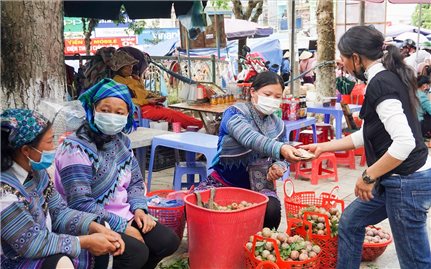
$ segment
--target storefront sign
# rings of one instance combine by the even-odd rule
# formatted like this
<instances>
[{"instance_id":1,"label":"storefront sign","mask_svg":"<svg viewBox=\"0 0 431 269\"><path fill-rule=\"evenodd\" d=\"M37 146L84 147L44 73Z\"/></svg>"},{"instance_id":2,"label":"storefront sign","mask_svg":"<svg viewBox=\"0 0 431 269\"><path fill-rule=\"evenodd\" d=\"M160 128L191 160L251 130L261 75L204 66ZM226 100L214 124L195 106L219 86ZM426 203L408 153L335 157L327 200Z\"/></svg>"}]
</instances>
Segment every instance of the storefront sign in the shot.
<instances>
[{"instance_id":1,"label":"storefront sign","mask_svg":"<svg viewBox=\"0 0 431 269\"><path fill-rule=\"evenodd\" d=\"M167 40L175 38L179 38L180 34L178 28L151 28L149 29L145 29L138 37L138 43L142 45L151 45L156 44L164 40Z\"/></svg>"},{"instance_id":2,"label":"storefront sign","mask_svg":"<svg viewBox=\"0 0 431 269\"><path fill-rule=\"evenodd\" d=\"M124 37L102 38L91 38L91 53L94 54L99 48L106 47L113 47L117 48L125 46L135 46L137 43L136 37L135 36L131 37ZM67 55L73 55L77 53L82 54L86 53L85 47L85 43L84 39L65 39L65 43L64 54Z\"/></svg>"}]
</instances>

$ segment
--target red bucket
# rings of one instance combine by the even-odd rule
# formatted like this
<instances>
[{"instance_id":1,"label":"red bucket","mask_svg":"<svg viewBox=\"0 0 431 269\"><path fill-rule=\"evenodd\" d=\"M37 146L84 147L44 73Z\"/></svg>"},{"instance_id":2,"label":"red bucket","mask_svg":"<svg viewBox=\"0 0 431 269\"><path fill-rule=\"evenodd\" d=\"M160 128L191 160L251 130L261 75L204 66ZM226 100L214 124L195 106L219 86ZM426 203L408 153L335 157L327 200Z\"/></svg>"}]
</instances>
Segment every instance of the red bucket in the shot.
<instances>
[{"instance_id":1,"label":"red bucket","mask_svg":"<svg viewBox=\"0 0 431 269\"><path fill-rule=\"evenodd\" d=\"M264 217L268 200L268 197L259 193L245 189L229 187L218 188L215 195L215 202L220 205L225 206L234 202L246 201L252 203L256 203L256 205L242 209L233 211L219 211L207 209L197 206L196 196L192 194L187 195L184 199L186 206L186 214L189 245L189 264L191 269L208 269L245 268L245 261L243 251L243 247L251 235L256 233L263 228ZM202 201L206 202L210 196L210 190L206 190L201 192Z\"/></svg>"}]
</instances>

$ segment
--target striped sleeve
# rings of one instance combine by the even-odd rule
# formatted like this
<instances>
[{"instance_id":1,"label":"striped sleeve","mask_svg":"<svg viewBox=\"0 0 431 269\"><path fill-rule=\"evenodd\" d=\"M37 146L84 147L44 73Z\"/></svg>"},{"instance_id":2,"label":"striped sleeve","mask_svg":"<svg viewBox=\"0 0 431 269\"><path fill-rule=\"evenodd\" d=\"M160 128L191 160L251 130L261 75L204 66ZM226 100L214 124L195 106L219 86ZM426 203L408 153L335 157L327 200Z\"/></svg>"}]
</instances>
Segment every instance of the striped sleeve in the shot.
<instances>
[{"instance_id":1,"label":"striped sleeve","mask_svg":"<svg viewBox=\"0 0 431 269\"><path fill-rule=\"evenodd\" d=\"M127 220L106 210L103 205L99 203L93 198L91 184L90 185L92 174L92 167L88 165L81 165L76 164L63 167L58 171L63 185L69 206L74 209L95 214L105 221L109 223L111 229L117 232L124 232L127 225Z\"/></svg>"},{"instance_id":2,"label":"striped sleeve","mask_svg":"<svg viewBox=\"0 0 431 269\"><path fill-rule=\"evenodd\" d=\"M93 195L92 186L91 186L93 171L92 164L87 155L76 148L72 150L64 150L57 153L57 159L55 163L56 167L57 175L56 181L60 181L69 207L81 211L92 213L98 216L102 220L108 222L112 230L119 232L124 232L127 225L127 220L117 215L106 210L102 204L97 202Z\"/></svg>"},{"instance_id":3,"label":"striped sleeve","mask_svg":"<svg viewBox=\"0 0 431 269\"><path fill-rule=\"evenodd\" d=\"M54 232L58 232L63 233L74 235L84 235L88 234L91 222L97 220L97 215L68 208L66 203L56 190L54 189L51 197L49 200L49 205L50 213L52 220L52 227Z\"/></svg>"},{"instance_id":4,"label":"striped sleeve","mask_svg":"<svg viewBox=\"0 0 431 269\"><path fill-rule=\"evenodd\" d=\"M36 259L56 254L65 254L73 258L79 256L81 249L78 237L65 234L58 234L51 232L46 228L42 228L38 223L35 223L31 215L22 202L15 202L1 212L1 238L9 244L17 253L26 258Z\"/></svg>"},{"instance_id":5,"label":"striped sleeve","mask_svg":"<svg viewBox=\"0 0 431 269\"><path fill-rule=\"evenodd\" d=\"M283 143L269 138L258 132L253 130L251 124L247 121L243 115L239 114L234 114L229 120L227 124L227 130L229 134L233 137L242 145L247 148L251 148L251 149L260 153L266 156L270 156L275 159L280 159L280 151Z\"/></svg>"},{"instance_id":6,"label":"striped sleeve","mask_svg":"<svg viewBox=\"0 0 431 269\"><path fill-rule=\"evenodd\" d=\"M130 209L132 213L137 209L141 209L148 213L147 201L144 192L144 183L142 175L137 161L135 157L132 158L131 177L131 181L127 189L127 200L131 207Z\"/></svg>"}]
</instances>

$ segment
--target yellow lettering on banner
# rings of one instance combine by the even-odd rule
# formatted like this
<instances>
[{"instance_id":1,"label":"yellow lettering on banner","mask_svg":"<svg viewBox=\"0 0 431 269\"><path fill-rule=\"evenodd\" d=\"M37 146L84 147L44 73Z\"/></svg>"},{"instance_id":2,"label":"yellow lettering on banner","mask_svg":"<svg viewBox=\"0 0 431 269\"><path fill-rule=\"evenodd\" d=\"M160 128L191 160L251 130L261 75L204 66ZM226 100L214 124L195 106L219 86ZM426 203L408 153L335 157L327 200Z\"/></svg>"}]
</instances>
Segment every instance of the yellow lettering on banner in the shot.
<instances>
[{"instance_id":1,"label":"yellow lettering on banner","mask_svg":"<svg viewBox=\"0 0 431 269\"><path fill-rule=\"evenodd\" d=\"M80 45L84 44L83 41L84 40L76 39L69 39L71 40L66 40L67 44L70 45Z\"/></svg>"}]
</instances>

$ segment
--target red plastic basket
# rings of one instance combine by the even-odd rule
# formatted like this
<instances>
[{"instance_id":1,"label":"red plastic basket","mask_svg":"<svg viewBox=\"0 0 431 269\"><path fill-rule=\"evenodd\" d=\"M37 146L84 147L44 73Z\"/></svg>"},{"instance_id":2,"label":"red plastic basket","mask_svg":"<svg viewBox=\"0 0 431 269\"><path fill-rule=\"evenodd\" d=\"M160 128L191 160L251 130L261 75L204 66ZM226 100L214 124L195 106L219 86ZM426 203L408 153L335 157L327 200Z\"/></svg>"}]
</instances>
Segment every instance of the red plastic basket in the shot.
<instances>
[{"instance_id":1,"label":"red plastic basket","mask_svg":"<svg viewBox=\"0 0 431 269\"><path fill-rule=\"evenodd\" d=\"M324 199L332 198L333 199L337 199L338 195L337 194L339 187L335 186L330 193L322 192L318 197L314 191L295 192L294 185L291 179L286 179L284 185L284 200L286 215L287 218L296 216L301 208L307 207L313 205L321 207ZM288 192L289 186L290 184L290 192Z\"/></svg>"},{"instance_id":2,"label":"red plastic basket","mask_svg":"<svg viewBox=\"0 0 431 269\"><path fill-rule=\"evenodd\" d=\"M315 257L304 261L286 261L282 260L280 254L278 246L276 240L269 238L264 238L255 234L253 240L253 246L250 252L244 244L246 260L246 269L274 268L285 269L320 269L319 265L320 253ZM275 263L276 267L271 267L267 264L264 268L262 264L268 261L263 262L257 259L254 254L257 240L264 240L272 242L273 244L277 261Z\"/></svg>"},{"instance_id":3,"label":"red plastic basket","mask_svg":"<svg viewBox=\"0 0 431 269\"><path fill-rule=\"evenodd\" d=\"M250 235L256 233L263 228L264 216L268 200L268 197L259 193L245 189L229 187L216 188L214 203L225 206L234 202L246 201L256 205L233 211L220 211L212 210L197 206L197 200L194 194L187 195L184 199L186 206L188 238L189 242L189 264L192 269L197 269L244 268L243 245L249 239ZM210 189L200 192L203 203L208 201L210 196Z\"/></svg>"},{"instance_id":4,"label":"red plastic basket","mask_svg":"<svg viewBox=\"0 0 431 269\"><path fill-rule=\"evenodd\" d=\"M387 247L392 241L392 237L390 237L387 242L381 243L364 243L363 246L362 257L362 261L373 261L383 254ZM371 227L381 230L381 227L372 226Z\"/></svg>"},{"instance_id":5,"label":"red plastic basket","mask_svg":"<svg viewBox=\"0 0 431 269\"><path fill-rule=\"evenodd\" d=\"M269 261L264 261L260 262L256 268L257 269L280 269L280 268L276 263Z\"/></svg>"},{"instance_id":6,"label":"red plastic basket","mask_svg":"<svg viewBox=\"0 0 431 269\"><path fill-rule=\"evenodd\" d=\"M184 231L185 225L185 205L181 205L183 206L171 207L148 206L148 210L149 214L157 218L158 218L158 222L164 225L173 229L178 236L182 239ZM176 192L172 190L158 190L148 193L147 196L150 197L156 195L160 197L166 198L170 194Z\"/></svg>"},{"instance_id":7,"label":"red plastic basket","mask_svg":"<svg viewBox=\"0 0 431 269\"><path fill-rule=\"evenodd\" d=\"M294 218L288 219L288 225L286 233L290 235L293 234L298 234L311 241L315 244L321 247L320 258L320 264L318 268L322 268L329 269L336 268L337 259L338 243L338 236L331 237L331 233L330 228L329 221L328 217L324 214L313 212L305 212L302 220ZM312 227L312 224L306 220L309 215L316 215L320 217L324 217L325 219L326 235L322 235L312 234L310 229L306 230L305 227L306 226ZM325 198L322 202L322 207L328 210L335 207L340 206L341 212L344 211L344 201L335 199Z\"/></svg>"}]
</instances>

